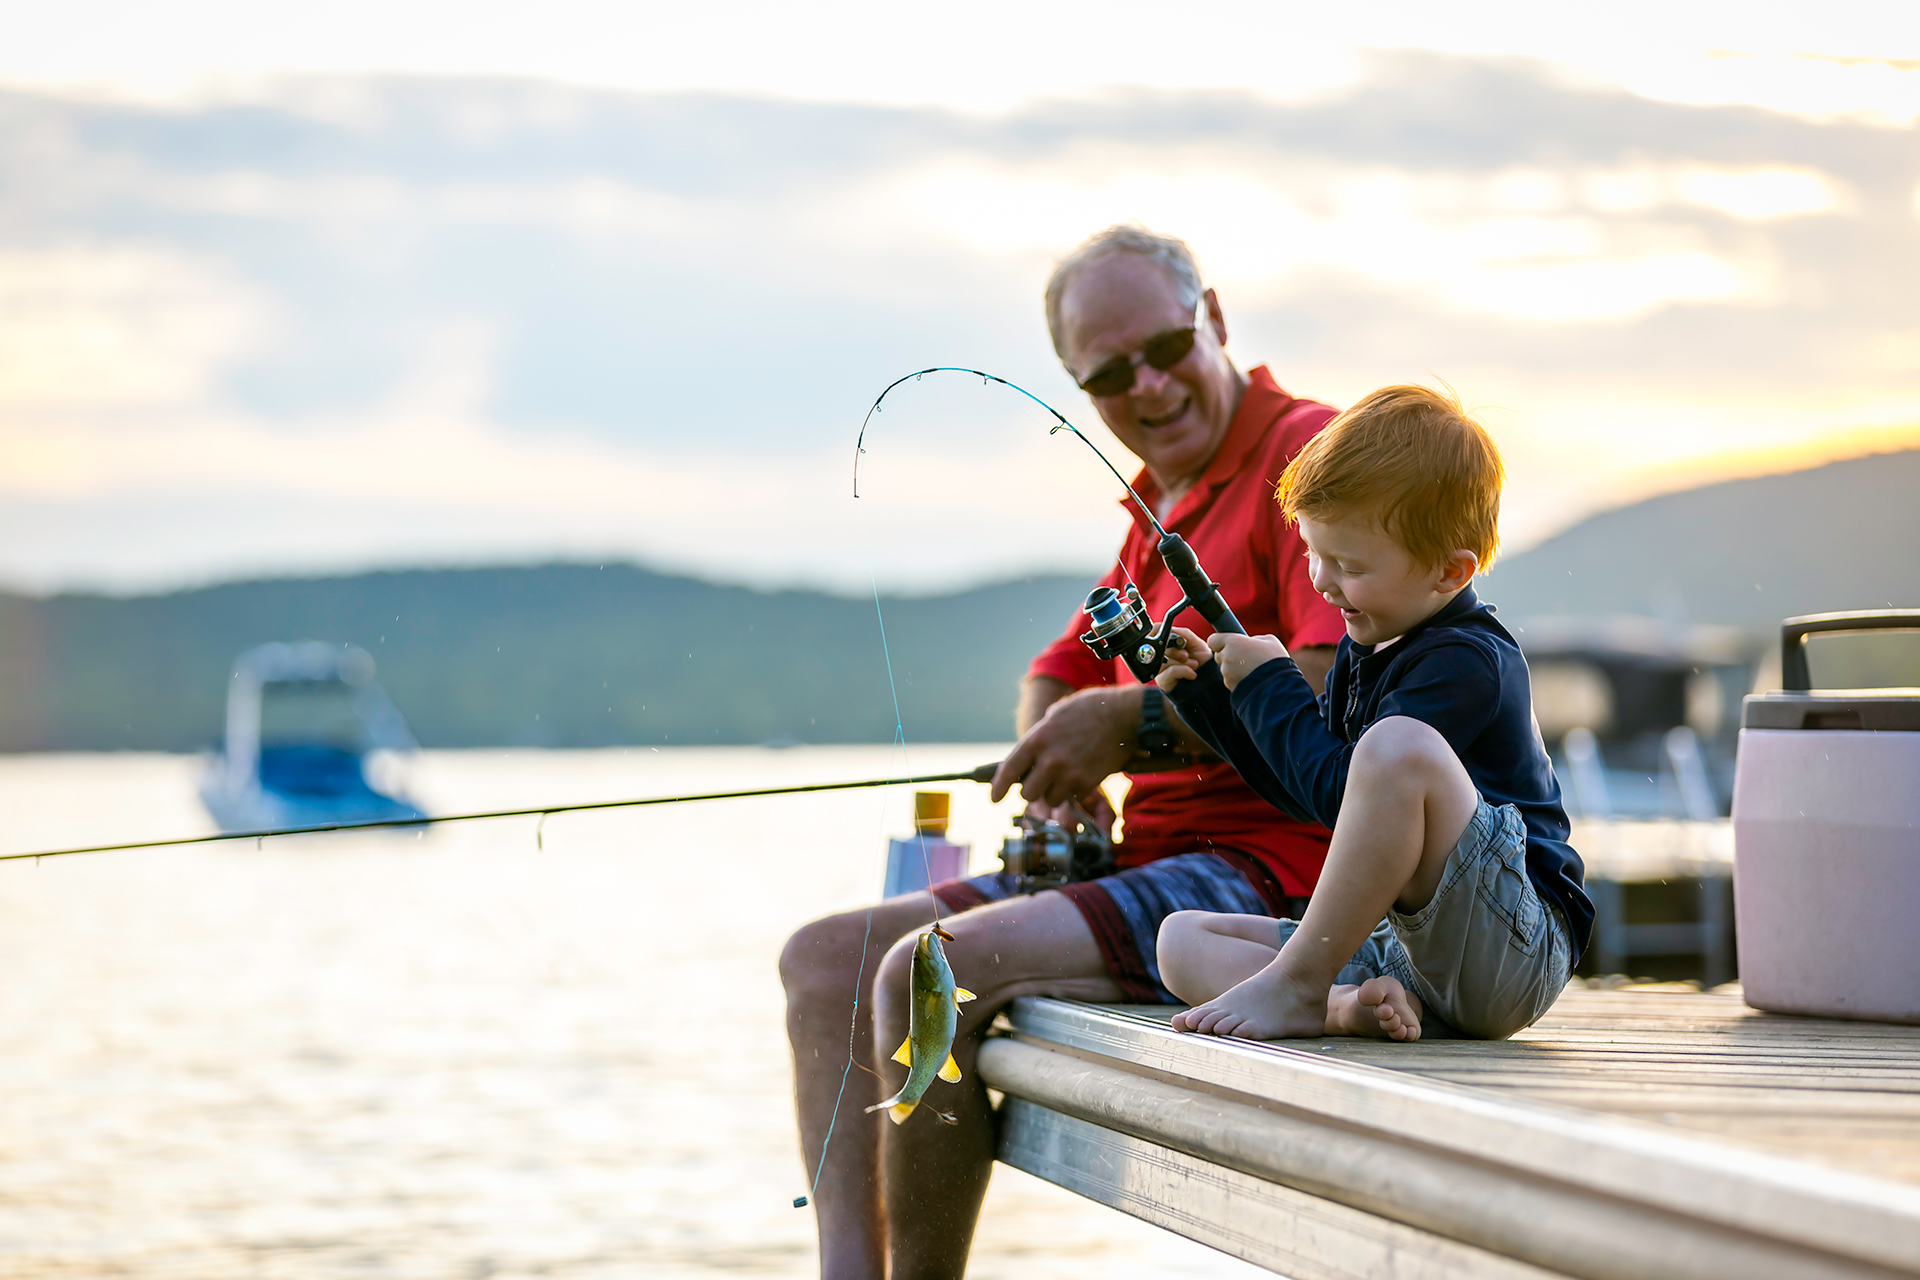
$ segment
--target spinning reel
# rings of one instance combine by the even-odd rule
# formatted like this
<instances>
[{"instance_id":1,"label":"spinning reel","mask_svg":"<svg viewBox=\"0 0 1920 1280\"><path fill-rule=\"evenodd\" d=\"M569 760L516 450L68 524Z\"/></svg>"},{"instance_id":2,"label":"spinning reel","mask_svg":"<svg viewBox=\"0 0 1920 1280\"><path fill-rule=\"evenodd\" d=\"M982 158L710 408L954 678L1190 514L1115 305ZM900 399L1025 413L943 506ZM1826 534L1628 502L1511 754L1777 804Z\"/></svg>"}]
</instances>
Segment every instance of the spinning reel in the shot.
<instances>
[{"instance_id":1,"label":"spinning reel","mask_svg":"<svg viewBox=\"0 0 1920 1280\"><path fill-rule=\"evenodd\" d=\"M1216 632L1246 634L1182 536L1165 532L1156 549L1185 595L1166 612L1158 628L1154 627L1138 587L1128 581L1124 596L1112 587L1100 586L1090 593L1083 607L1093 626L1079 637L1101 660L1121 659L1142 684L1152 681L1162 665L1169 644L1175 642L1172 633L1175 618L1189 606L1206 618Z\"/></svg>"},{"instance_id":2,"label":"spinning reel","mask_svg":"<svg viewBox=\"0 0 1920 1280\"><path fill-rule=\"evenodd\" d=\"M1027 895L1062 884L1097 879L1116 870L1112 841L1107 832L1076 804L1070 807L1075 821L1072 826L1024 815L1013 819L1019 831L1005 837L1000 855L1005 872L1015 877L1018 891Z\"/></svg>"}]
</instances>

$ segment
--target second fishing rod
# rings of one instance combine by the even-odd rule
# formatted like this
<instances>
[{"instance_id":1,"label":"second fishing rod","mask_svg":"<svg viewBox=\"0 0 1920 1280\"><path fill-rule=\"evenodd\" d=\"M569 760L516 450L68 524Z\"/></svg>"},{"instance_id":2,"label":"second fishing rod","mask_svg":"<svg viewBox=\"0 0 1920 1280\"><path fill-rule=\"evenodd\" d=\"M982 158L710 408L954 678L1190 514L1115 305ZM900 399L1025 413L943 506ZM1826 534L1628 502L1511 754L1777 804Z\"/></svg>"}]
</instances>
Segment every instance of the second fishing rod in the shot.
<instances>
[{"instance_id":1,"label":"second fishing rod","mask_svg":"<svg viewBox=\"0 0 1920 1280\"><path fill-rule=\"evenodd\" d=\"M1033 393L1001 377L971 368L943 366L916 371L891 382L870 406L856 442L854 493L858 498L858 460L871 419L894 389L932 373L964 373L1009 388L1042 408L1056 420L1048 433L1069 432L1090 448L1118 481L1158 536L1157 553L1183 593L1155 625L1136 583L1095 587L1082 606L1091 626L1080 638L1101 660L1120 660L1141 683L1151 682L1163 663L1177 617L1191 607L1219 633L1246 633L1184 537L1169 531L1104 453L1062 414ZM766 788L375 821L264 829L53 849L0 855L0 861L21 861L91 853L316 834L444 824L598 810L944 781L991 782L997 766L986 765L962 773ZM1016 819L1017 832L1006 839L1002 851L1003 865L1029 889L1102 876L1114 868L1113 851L1104 831L1081 811L1071 826L1024 817Z\"/></svg>"}]
</instances>

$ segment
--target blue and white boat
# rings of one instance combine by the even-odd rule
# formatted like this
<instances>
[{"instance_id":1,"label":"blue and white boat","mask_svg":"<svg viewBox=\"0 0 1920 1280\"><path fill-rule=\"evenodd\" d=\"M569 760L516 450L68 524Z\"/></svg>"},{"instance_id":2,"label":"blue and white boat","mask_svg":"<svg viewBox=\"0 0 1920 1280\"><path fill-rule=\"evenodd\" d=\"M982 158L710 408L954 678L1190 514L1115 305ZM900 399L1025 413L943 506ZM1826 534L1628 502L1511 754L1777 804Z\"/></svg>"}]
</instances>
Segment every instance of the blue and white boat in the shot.
<instances>
[{"instance_id":1,"label":"blue and white boat","mask_svg":"<svg viewBox=\"0 0 1920 1280\"><path fill-rule=\"evenodd\" d=\"M249 831L367 821L404 821L425 816L407 796L396 775L418 747L401 714L374 679L374 660L357 646L309 642L261 644L238 655L232 672L223 748L211 761L200 787L201 800L223 831Z\"/></svg>"}]
</instances>

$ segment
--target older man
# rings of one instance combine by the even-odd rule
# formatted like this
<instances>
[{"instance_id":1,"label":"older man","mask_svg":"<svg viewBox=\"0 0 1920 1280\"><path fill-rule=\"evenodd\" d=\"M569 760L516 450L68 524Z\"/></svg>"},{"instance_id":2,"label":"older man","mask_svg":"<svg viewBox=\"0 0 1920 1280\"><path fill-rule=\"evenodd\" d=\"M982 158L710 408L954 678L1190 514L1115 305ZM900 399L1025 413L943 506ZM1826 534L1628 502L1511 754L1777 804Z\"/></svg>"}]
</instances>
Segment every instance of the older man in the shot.
<instances>
[{"instance_id":1,"label":"older man","mask_svg":"<svg viewBox=\"0 0 1920 1280\"><path fill-rule=\"evenodd\" d=\"M792 937L782 957L801 1135L809 1173L817 1169L821 1273L830 1278L884 1276L909 1277L961 1275L994 1153L991 1109L973 1066L979 1033L1011 998L1041 994L1104 1001L1176 1002L1161 983L1153 944L1162 918L1184 908L1294 916L1320 873L1328 832L1281 818L1217 761L1148 687L1080 646L1078 618L1031 666L1016 715L1022 737L993 782L996 801L1017 783L1033 812L1056 817L1074 800L1110 820L1100 783L1115 772L1131 773L1116 875L1023 897L1003 875L960 880L809 924ZM1096 235L1059 263L1046 290L1047 317L1057 353L1113 432L1145 465L1134 486L1166 527L1185 536L1248 631L1277 633L1316 686L1323 678L1344 623L1308 582L1304 549L1270 497L1273 483L1293 454L1334 415L1329 407L1288 396L1262 367L1243 375L1226 356L1222 309L1182 242L1123 225ZM936 1086L927 1106L897 1128L865 1112L903 1072L888 1057L906 1034L913 934L934 918L936 904L954 939L946 947L955 975L979 997L965 1006L954 1048L962 1083ZM1138 583L1156 620L1181 594L1155 554L1151 528L1138 511L1109 584ZM856 1064L841 1097L851 1014ZM1205 634L1206 625L1191 613L1182 621Z\"/></svg>"}]
</instances>

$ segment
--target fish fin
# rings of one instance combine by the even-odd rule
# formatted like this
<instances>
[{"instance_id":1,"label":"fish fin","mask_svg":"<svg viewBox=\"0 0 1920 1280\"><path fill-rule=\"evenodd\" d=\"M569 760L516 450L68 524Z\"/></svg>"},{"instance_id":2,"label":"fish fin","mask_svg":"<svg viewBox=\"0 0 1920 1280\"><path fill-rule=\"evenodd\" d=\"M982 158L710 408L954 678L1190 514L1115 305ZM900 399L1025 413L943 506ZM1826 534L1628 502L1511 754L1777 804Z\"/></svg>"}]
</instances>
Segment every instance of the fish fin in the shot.
<instances>
[{"instance_id":1,"label":"fish fin","mask_svg":"<svg viewBox=\"0 0 1920 1280\"><path fill-rule=\"evenodd\" d=\"M870 1113L899 1105L900 1094L896 1092L894 1096L868 1107L864 1108L865 1113ZM910 1107L914 1104L904 1104Z\"/></svg>"},{"instance_id":2,"label":"fish fin","mask_svg":"<svg viewBox=\"0 0 1920 1280\"><path fill-rule=\"evenodd\" d=\"M963 987L955 987L953 998L956 1006L977 999L976 995Z\"/></svg>"},{"instance_id":3,"label":"fish fin","mask_svg":"<svg viewBox=\"0 0 1920 1280\"><path fill-rule=\"evenodd\" d=\"M911 1037L909 1036L892 1056L892 1060L911 1068L912 1064Z\"/></svg>"},{"instance_id":4,"label":"fish fin","mask_svg":"<svg viewBox=\"0 0 1920 1280\"><path fill-rule=\"evenodd\" d=\"M941 1080L951 1083L958 1082L962 1077L961 1071L951 1052L947 1057L945 1063L939 1071L938 1076Z\"/></svg>"},{"instance_id":5,"label":"fish fin","mask_svg":"<svg viewBox=\"0 0 1920 1280\"><path fill-rule=\"evenodd\" d=\"M891 1105L888 1114L893 1123L897 1125L904 1123L917 1107L918 1102L905 1102Z\"/></svg>"}]
</instances>

